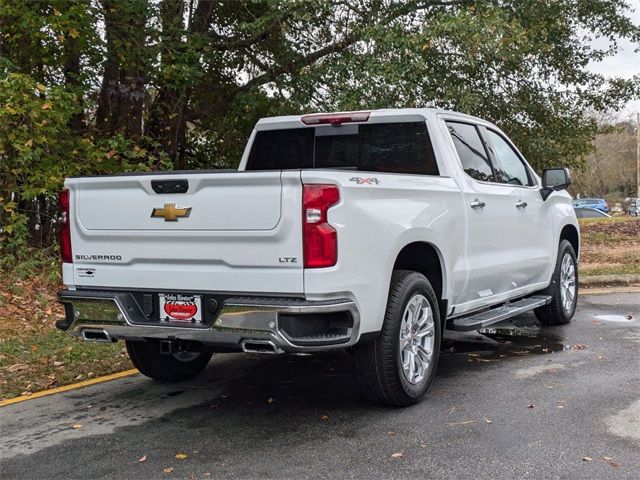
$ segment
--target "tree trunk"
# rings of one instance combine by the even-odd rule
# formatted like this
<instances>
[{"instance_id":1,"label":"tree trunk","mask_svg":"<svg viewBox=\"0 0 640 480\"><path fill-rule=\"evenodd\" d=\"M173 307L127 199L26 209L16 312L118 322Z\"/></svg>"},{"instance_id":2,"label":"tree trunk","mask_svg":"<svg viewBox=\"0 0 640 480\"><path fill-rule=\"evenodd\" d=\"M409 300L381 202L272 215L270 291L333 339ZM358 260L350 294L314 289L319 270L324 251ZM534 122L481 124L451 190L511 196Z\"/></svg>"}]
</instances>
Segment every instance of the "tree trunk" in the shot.
<instances>
[{"instance_id":1,"label":"tree trunk","mask_svg":"<svg viewBox=\"0 0 640 480\"><path fill-rule=\"evenodd\" d=\"M135 2L122 2L115 0L102 0L105 23L105 34L107 47L104 71L96 116L96 125L99 131L105 134L123 133L135 138L142 134L142 121L143 103L145 95L146 76L145 31L148 7L147 0L139 0Z\"/></svg>"}]
</instances>

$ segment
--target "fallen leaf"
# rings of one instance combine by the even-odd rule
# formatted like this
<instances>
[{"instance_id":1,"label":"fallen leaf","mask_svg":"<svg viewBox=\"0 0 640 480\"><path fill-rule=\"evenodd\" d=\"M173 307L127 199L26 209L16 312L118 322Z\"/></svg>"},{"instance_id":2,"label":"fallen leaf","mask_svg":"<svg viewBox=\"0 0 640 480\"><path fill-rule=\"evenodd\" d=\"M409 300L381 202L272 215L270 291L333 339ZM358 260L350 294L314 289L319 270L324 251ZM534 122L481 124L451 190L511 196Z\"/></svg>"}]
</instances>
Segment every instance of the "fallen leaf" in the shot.
<instances>
[{"instance_id":1,"label":"fallen leaf","mask_svg":"<svg viewBox=\"0 0 640 480\"><path fill-rule=\"evenodd\" d=\"M586 462L590 462L594 460L590 457L586 456L581 458L583 459L582 460Z\"/></svg>"},{"instance_id":2,"label":"fallen leaf","mask_svg":"<svg viewBox=\"0 0 640 480\"><path fill-rule=\"evenodd\" d=\"M211 473L209 472L204 472L204 474L202 475L209 477L207 476L211 476Z\"/></svg>"},{"instance_id":3,"label":"fallen leaf","mask_svg":"<svg viewBox=\"0 0 640 480\"><path fill-rule=\"evenodd\" d=\"M328 415L324 415L319 418L324 421L330 420L329 419L330 417Z\"/></svg>"},{"instance_id":4,"label":"fallen leaf","mask_svg":"<svg viewBox=\"0 0 640 480\"><path fill-rule=\"evenodd\" d=\"M396 432L392 431L388 431L387 433L389 436L393 436L396 435Z\"/></svg>"},{"instance_id":5,"label":"fallen leaf","mask_svg":"<svg viewBox=\"0 0 640 480\"><path fill-rule=\"evenodd\" d=\"M577 343L571 347L571 350L580 350L587 349L588 347L588 346L583 344Z\"/></svg>"},{"instance_id":6,"label":"fallen leaf","mask_svg":"<svg viewBox=\"0 0 640 480\"><path fill-rule=\"evenodd\" d=\"M489 424L493 423L492 422L492 420L486 417L484 418L486 423Z\"/></svg>"},{"instance_id":7,"label":"fallen leaf","mask_svg":"<svg viewBox=\"0 0 640 480\"><path fill-rule=\"evenodd\" d=\"M396 452L391 455L391 458L401 458L403 457L403 453L401 452Z\"/></svg>"},{"instance_id":8,"label":"fallen leaf","mask_svg":"<svg viewBox=\"0 0 640 480\"><path fill-rule=\"evenodd\" d=\"M14 372L23 370L28 369L28 365L24 364L15 364L8 367L6 367L6 371L10 372Z\"/></svg>"},{"instance_id":9,"label":"fallen leaf","mask_svg":"<svg viewBox=\"0 0 640 480\"><path fill-rule=\"evenodd\" d=\"M163 471L164 473L168 474L172 472L173 472L174 468L172 467L167 467L169 468L164 468Z\"/></svg>"},{"instance_id":10,"label":"fallen leaf","mask_svg":"<svg viewBox=\"0 0 640 480\"><path fill-rule=\"evenodd\" d=\"M78 429L82 428L83 425L81 424L75 424L71 427L74 429Z\"/></svg>"},{"instance_id":11,"label":"fallen leaf","mask_svg":"<svg viewBox=\"0 0 640 480\"><path fill-rule=\"evenodd\" d=\"M175 455L175 458L179 460L183 460L187 458L187 455L183 453L179 453Z\"/></svg>"},{"instance_id":12,"label":"fallen leaf","mask_svg":"<svg viewBox=\"0 0 640 480\"><path fill-rule=\"evenodd\" d=\"M614 459L611 457L603 456L603 458L605 461L609 461Z\"/></svg>"},{"instance_id":13,"label":"fallen leaf","mask_svg":"<svg viewBox=\"0 0 640 480\"><path fill-rule=\"evenodd\" d=\"M145 455L143 455L139 460L138 458L138 462L142 462L141 463L146 461L147 459L146 453Z\"/></svg>"},{"instance_id":14,"label":"fallen leaf","mask_svg":"<svg viewBox=\"0 0 640 480\"><path fill-rule=\"evenodd\" d=\"M562 409L565 407L562 405L557 405L557 408Z\"/></svg>"},{"instance_id":15,"label":"fallen leaf","mask_svg":"<svg viewBox=\"0 0 640 480\"><path fill-rule=\"evenodd\" d=\"M450 426L456 426L467 425L477 423L477 420L467 420L469 421L456 422L447 424Z\"/></svg>"}]
</instances>

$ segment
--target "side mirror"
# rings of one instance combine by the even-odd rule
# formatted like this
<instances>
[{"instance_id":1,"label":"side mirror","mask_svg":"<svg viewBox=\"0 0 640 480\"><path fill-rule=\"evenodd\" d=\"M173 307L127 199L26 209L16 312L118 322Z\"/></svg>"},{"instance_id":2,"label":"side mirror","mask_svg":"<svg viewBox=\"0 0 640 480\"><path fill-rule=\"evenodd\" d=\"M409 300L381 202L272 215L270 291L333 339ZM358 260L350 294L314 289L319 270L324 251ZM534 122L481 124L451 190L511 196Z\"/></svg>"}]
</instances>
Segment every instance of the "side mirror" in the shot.
<instances>
[{"instance_id":1,"label":"side mirror","mask_svg":"<svg viewBox=\"0 0 640 480\"><path fill-rule=\"evenodd\" d=\"M559 191L567 188L571 183L571 178L569 170L566 168L553 168L543 170L542 177L542 184L541 195L543 200L547 199L553 191Z\"/></svg>"}]
</instances>

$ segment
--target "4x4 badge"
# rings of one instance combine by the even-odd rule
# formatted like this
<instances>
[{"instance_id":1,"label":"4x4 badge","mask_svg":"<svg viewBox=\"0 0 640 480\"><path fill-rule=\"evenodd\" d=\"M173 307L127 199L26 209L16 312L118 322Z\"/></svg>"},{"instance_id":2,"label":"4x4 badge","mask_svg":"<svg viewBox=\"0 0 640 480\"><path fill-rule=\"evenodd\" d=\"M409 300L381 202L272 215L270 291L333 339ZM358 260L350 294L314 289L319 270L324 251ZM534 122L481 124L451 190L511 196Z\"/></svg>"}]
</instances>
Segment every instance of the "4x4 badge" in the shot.
<instances>
[{"instance_id":1,"label":"4x4 badge","mask_svg":"<svg viewBox=\"0 0 640 480\"><path fill-rule=\"evenodd\" d=\"M159 217L164 218L165 221L176 221L180 218L184 218L189 217L192 207L176 207L176 204L169 203L165 203L163 208L154 208L152 212L151 217Z\"/></svg>"}]
</instances>

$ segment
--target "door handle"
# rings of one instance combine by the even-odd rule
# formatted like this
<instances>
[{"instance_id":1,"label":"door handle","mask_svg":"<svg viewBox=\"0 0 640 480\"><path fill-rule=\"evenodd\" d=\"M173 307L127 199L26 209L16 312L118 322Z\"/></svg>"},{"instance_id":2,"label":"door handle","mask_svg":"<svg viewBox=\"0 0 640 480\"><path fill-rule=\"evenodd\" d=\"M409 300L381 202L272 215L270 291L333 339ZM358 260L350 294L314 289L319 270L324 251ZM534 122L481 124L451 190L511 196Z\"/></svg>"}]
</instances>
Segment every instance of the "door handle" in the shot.
<instances>
[{"instance_id":1,"label":"door handle","mask_svg":"<svg viewBox=\"0 0 640 480\"><path fill-rule=\"evenodd\" d=\"M528 203L521 200L518 200L515 205L517 209L523 209L527 207Z\"/></svg>"},{"instance_id":2,"label":"door handle","mask_svg":"<svg viewBox=\"0 0 640 480\"><path fill-rule=\"evenodd\" d=\"M478 199L474 199L470 204L471 208L478 210L479 209L483 209L485 206L485 202Z\"/></svg>"}]
</instances>

